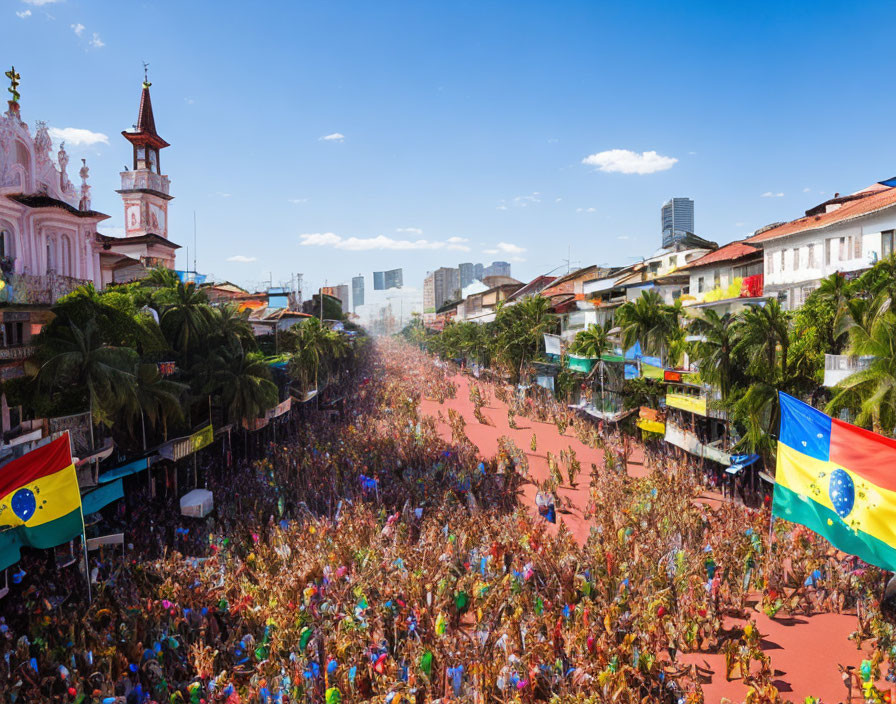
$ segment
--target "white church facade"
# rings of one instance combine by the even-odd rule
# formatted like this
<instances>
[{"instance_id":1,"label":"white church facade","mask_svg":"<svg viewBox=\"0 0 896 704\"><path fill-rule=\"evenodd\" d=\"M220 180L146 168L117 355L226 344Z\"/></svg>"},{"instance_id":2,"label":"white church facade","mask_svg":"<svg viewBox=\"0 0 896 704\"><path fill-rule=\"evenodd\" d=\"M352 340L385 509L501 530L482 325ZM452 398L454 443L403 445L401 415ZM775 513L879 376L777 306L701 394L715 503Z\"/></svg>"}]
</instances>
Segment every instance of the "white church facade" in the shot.
<instances>
[{"instance_id":1,"label":"white church facade","mask_svg":"<svg viewBox=\"0 0 896 704\"><path fill-rule=\"evenodd\" d=\"M14 69L6 74L12 81L13 98L0 118L0 289L0 304L49 304L87 281L98 288L138 278L155 265L173 268L177 245L168 240L167 206L170 199L168 177L160 172L159 151L169 145L156 132L148 81L143 84L136 128L121 134L132 144L133 168L120 173L125 222L125 237L110 237L97 233L97 225L110 217L92 209L88 166L82 162L75 184L68 175L69 157L62 142L55 154L46 122L36 122L33 132L22 118L17 90L18 76Z\"/></svg>"}]
</instances>

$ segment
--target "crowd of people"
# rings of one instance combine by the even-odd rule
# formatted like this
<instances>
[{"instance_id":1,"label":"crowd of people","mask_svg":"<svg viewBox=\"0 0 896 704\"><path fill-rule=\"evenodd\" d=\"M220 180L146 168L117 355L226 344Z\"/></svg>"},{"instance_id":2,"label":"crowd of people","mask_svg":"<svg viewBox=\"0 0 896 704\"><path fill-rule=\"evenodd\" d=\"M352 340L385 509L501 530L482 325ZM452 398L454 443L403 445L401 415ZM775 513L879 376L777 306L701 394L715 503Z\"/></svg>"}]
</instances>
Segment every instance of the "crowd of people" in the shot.
<instances>
[{"instance_id":1,"label":"crowd of people","mask_svg":"<svg viewBox=\"0 0 896 704\"><path fill-rule=\"evenodd\" d=\"M858 609L856 642L874 641L874 655L849 675L872 702L890 700L878 686L896 652L893 628L878 606L884 575L876 568L844 559L813 533L779 520L771 533L769 510L703 500L704 482L684 464L648 451L645 476L632 477L625 470L632 440L580 418L548 399L527 399L499 379L474 381L470 397L479 418L492 397L508 403L512 414L552 422L607 457L602 466L583 467L572 448L550 458L548 477L532 476L525 450L502 436L496 457L483 458L465 434L465 419L453 410L442 415L451 439L440 436L437 419L420 412L421 397L442 401L457 395L456 368L404 343L384 339L367 351L344 381L345 409L337 423L312 413L256 460L205 473L217 507L206 520L180 516L174 501L151 500L136 483L122 504L103 510L125 526L126 549L91 555L92 603L87 597L83 566L57 567L52 553L27 554L0 606L0 701L108 704L154 702L348 703L499 702L701 702L708 676L742 678L751 703L782 701L752 613L754 605L770 615ZM558 487L588 484L590 537L578 543L557 516ZM683 653L724 652L724 674L684 662ZM520 500L525 483L538 485L538 512Z\"/></svg>"}]
</instances>

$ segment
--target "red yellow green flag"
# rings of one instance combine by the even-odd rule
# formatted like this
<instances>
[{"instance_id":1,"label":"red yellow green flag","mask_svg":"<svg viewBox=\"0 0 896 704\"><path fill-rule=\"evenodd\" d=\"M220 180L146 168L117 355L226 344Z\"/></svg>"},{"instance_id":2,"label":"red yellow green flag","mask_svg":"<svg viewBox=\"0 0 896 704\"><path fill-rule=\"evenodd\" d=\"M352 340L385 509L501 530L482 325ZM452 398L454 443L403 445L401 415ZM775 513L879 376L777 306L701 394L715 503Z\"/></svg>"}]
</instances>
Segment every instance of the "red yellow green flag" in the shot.
<instances>
[{"instance_id":1,"label":"red yellow green flag","mask_svg":"<svg viewBox=\"0 0 896 704\"><path fill-rule=\"evenodd\" d=\"M68 436L64 435L50 443L38 448L0 468L0 531L16 531L19 543L37 548L51 548L68 541L83 532L83 522L80 493Z\"/></svg>"}]
</instances>

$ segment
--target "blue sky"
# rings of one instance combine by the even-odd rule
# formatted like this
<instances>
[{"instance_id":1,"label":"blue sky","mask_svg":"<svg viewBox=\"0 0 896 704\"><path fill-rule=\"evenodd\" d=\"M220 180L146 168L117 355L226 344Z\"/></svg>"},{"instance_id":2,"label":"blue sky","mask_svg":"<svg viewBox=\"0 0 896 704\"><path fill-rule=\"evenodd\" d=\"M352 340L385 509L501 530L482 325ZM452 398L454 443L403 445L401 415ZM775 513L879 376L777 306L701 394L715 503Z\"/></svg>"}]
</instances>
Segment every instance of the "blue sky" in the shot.
<instances>
[{"instance_id":1,"label":"blue sky","mask_svg":"<svg viewBox=\"0 0 896 704\"><path fill-rule=\"evenodd\" d=\"M115 188L131 150L119 132L135 122L144 60L149 62L157 128L171 144L160 160L172 183L170 237L192 249L194 209L199 223L198 269L251 287L271 276L276 284L302 271L307 289L365 273L403 265L406 284L419 286L425 270L466 261L511 260L521 280L561 265L569 250L575 262L622 264L650 254L659 245L659 206L671 195L695 198L697 234L724 244L772 221L790 219L837 191L850 192L896 173L896 139L880 129L896 111L896 98L889 81L896 11L893 3L808 3L388 2L122 2L118 0L1 0L0 63L20 71L23 119L96 133L67 143L72 159L88 157L95 208L112 215L107 225L121 227L124 215Z\"/></svg>"}]
</instances>

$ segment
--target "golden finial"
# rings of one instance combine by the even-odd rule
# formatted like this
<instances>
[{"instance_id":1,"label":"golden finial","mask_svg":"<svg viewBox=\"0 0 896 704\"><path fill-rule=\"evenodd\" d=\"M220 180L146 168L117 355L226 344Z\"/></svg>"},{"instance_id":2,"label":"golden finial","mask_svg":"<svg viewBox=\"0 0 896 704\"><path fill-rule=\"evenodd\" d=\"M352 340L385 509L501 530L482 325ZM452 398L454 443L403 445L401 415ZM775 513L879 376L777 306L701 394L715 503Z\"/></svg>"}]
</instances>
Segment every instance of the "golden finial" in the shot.
<instances>
[{"instance_id":1,"label":"golden finial","mask_svg":"<svg viewBox=\"0 0 896 704\"><path fill-rule=\"evenodd\" d=\"M15 70L13 65L9 71L5 72L5 76L10 79L10 86L8 90L12 95L13 97L11 102L18 103L20 98L20 94L17 89L19 84L20 75Z\"/></svg>"}]
</instances>

